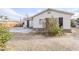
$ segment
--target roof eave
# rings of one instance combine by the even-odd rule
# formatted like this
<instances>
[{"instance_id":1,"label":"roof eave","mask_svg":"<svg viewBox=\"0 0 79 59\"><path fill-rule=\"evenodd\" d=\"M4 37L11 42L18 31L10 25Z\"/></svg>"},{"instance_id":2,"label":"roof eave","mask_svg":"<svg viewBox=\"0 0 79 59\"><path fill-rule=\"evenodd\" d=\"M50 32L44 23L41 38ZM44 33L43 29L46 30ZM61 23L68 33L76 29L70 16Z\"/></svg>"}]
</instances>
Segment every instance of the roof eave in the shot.
<instances>
[{"instance_id":1,"label":"roof eave","mask_svg":"<svg viewBox=\"0 0 79 59\"><path fill-rule=\"evenodd\" d=\"M73 13L67 12L59 10L49 8L45 10L31 17L32 18L33 18L39 15L44 12L48 11L49 10L58 12L66 14L71 15L71 16L75 14Z\"/></svg>"}]
</instances>

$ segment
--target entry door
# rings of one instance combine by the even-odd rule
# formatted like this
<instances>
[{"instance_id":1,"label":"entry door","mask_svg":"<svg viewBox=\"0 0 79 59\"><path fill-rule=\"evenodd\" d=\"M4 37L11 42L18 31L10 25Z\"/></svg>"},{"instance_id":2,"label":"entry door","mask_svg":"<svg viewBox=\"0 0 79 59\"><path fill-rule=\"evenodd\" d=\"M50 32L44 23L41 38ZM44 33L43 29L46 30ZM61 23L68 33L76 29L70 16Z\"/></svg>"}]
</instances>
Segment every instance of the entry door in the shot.
<instances>
[{"instance_id":1,"label":"entry door","mask_svg":"<svg viewBox=\"0 0 79 59\"><path fill-rule=\"evenodd\" d=\"M27 20L27 28L29 28L29 20Z\"/></svg>"},{"instance_id":2,"label":"entry door","mask_svg":"<svg viewBox=\"0 0 79 59\"><path fill-rule=\"evenodd\" d=\"M63 25L63 17L59 17L59 27L62 27Z\"/></svg>"}]
</instances>

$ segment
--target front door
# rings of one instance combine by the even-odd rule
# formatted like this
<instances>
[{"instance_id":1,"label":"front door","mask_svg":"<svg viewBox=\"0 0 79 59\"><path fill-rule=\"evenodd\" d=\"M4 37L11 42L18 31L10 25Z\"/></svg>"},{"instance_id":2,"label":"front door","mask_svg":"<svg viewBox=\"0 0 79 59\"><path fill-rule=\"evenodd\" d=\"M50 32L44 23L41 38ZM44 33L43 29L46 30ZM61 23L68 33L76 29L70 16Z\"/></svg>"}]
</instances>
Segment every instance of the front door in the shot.
<instances>
[{"instance_id":1,"label":"front door","mask_svg":"<svg viewBox=\"0 0 79 59\"><path fill-rule=\"evenodd\" d=\"M29 20L27 20L27 28L29 28Z\"/></svg>"},{"instance_id":2,"label":"front door","mask_svg":"<svg viewBox=\"0 0 79 59\"><path fill-rule=\"evenodd\" d=\"M60 28L63 27L63 17L59 17L59 26Z\"/></svg>"}]
</instances>

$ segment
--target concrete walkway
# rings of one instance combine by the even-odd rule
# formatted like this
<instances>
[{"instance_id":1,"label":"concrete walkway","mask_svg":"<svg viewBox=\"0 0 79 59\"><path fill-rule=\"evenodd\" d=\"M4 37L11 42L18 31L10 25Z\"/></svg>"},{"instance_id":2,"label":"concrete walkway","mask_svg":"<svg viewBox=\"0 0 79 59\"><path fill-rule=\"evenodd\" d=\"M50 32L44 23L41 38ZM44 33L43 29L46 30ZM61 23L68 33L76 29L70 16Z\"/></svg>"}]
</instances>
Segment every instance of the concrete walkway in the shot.
<instances>
[{"instance_id":1,"label":"concrete walkway","mask_svg":"<svg viewBox=\"0 0 79 59\"><path fill-rule=\"evenodd\" d=\"M18 32L21 33L27 33L32 32L32 29L20 27L14 27L16 28L12 28L8 31L16 33Z\"/></svg>"}]
</instances>

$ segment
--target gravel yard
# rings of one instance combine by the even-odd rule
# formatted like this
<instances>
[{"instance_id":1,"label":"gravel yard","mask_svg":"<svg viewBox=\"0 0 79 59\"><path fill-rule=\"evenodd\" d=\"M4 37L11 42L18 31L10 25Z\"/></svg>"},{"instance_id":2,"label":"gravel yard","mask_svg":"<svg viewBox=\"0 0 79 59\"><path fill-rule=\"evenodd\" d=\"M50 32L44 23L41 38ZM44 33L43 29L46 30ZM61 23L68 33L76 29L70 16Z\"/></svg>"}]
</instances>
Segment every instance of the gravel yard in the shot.
<instances>
[{"instance_id":1,"label":"gravel yard","mask_svg":"<svg viewBox=\"0 0 79 59\"><path fill-rule=\"evenodd\" d=\"M47 37L39 34L39 35L34 34L20 33L13 33L13 38L7 43L7 47L6 50L11 51L78 51L79 49L79 37L78 36L79 32L77 30L73 31L73 33L65 35L67 36L55 37Z\"/></svg>"}]
</instances>

